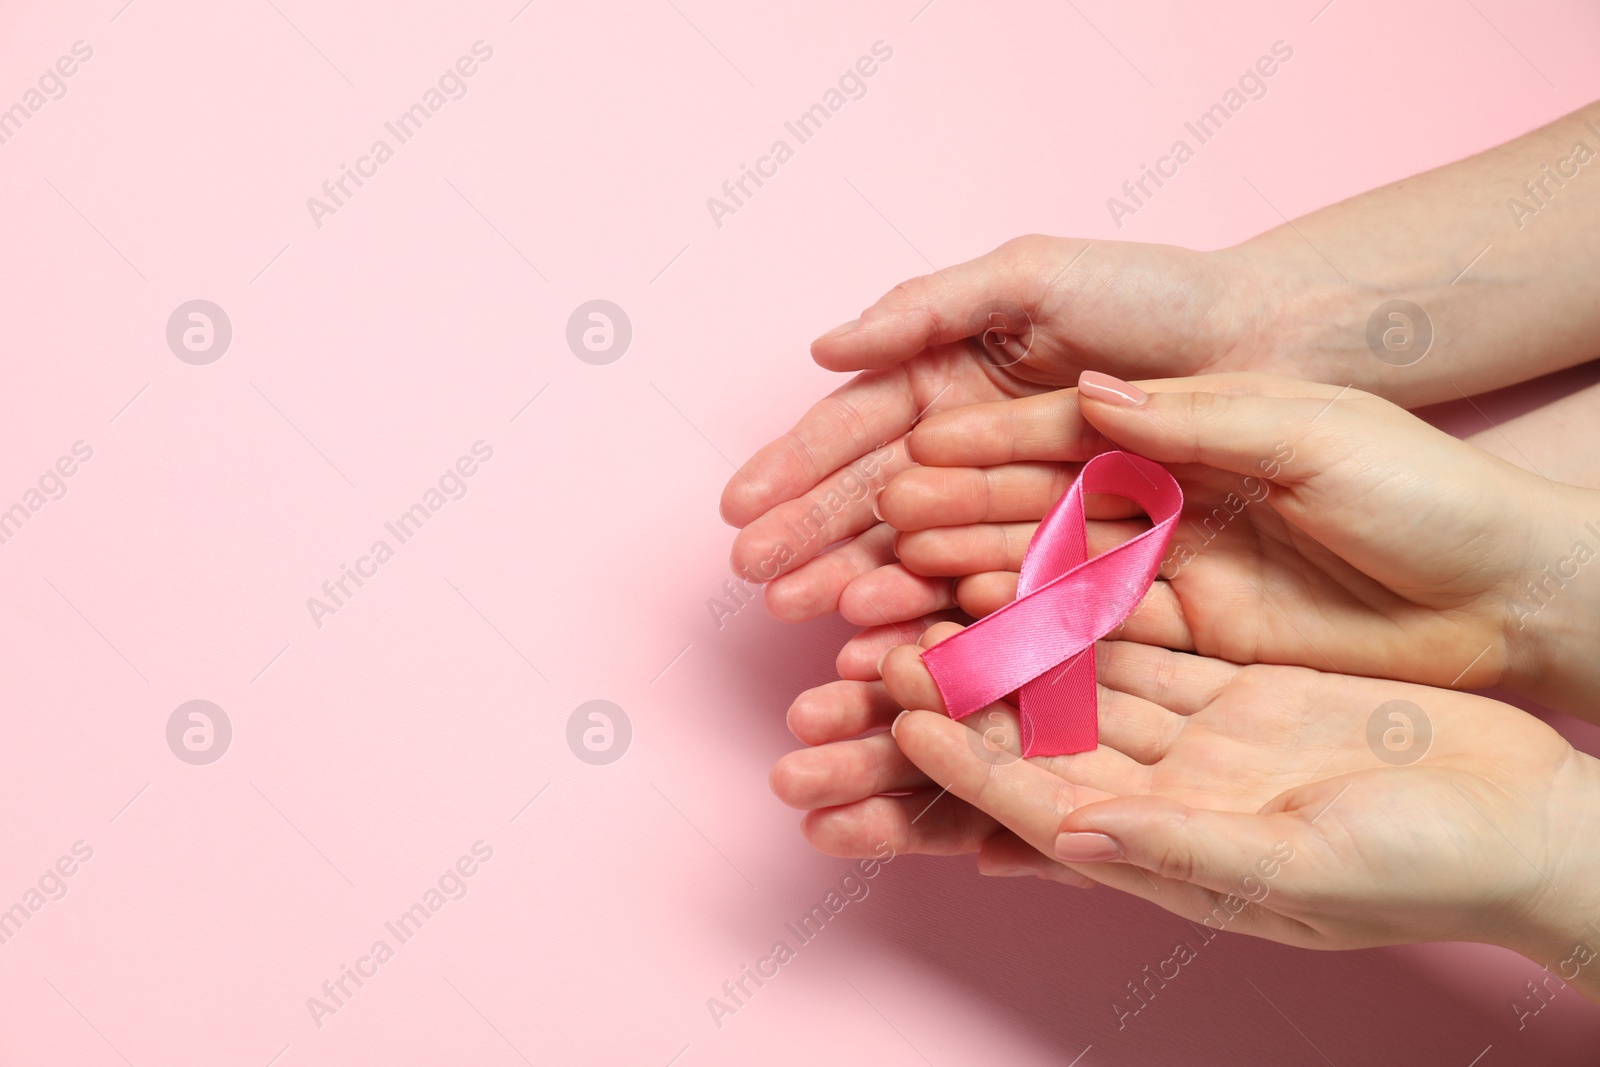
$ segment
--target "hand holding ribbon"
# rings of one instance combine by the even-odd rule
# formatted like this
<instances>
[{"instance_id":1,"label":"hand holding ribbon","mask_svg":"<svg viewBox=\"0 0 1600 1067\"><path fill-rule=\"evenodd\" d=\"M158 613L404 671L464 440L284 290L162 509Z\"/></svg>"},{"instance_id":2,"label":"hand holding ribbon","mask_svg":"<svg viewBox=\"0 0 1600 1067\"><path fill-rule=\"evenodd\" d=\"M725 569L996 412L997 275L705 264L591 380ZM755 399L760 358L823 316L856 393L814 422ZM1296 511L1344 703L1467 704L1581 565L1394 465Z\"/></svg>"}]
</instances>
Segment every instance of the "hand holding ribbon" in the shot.
<instances>
[{"instance_id":1,"label":"hand holding ribbon","mask_svg":"<svg viewBox=\"0 0 1600 1067\"><path fill-rule=\"evenodd\" d=\"M1095 748L1098 734L1093 644L1111 632L1137 607L1154 580L1184 502L1178 482L1162 466L1126 452L1112 451L1088 459L1077 480L1040 523L1024 556L1016 600L924 653L924 660L953 718L962 718L1018 690L1023 756L1056 755ZM1142 507L1154 522L1153 528L1091 559L1087 555L1084 496L1087 492L1123 496Z\"/></svg>"}]
</instances>

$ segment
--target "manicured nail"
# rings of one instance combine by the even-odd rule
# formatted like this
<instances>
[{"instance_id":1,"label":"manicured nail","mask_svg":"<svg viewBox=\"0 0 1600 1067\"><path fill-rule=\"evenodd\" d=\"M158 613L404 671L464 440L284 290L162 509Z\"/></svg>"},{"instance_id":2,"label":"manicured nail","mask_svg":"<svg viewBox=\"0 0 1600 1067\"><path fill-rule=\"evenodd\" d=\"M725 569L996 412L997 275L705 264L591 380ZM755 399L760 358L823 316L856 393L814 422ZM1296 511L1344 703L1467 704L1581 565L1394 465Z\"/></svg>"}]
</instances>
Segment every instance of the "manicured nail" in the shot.
<instances>
[{"instance_id":1,"label":"manicured nail","mask_svg":"<svg viewBox=\"0 0 1600 1067\"><path fill-rule=\"evenodd\" d=\"M980 871L984 876L1001 877L1015 877L1036 875L1036 871L1032 868L1027 866L1006 866Z\"/></svg>"},{"instance_id":2,"label":"manicured nail","mask_svg":"<svg viewBox=\"0 0 1600 1067\"><path fill-rule=\"evenodd\" d=\"M910 709L906 709L899 713L891 725L891 735L897 737L896 731L901 720L907 714L909 714Z\"/></svg>"},{"instance_id":3,"label":"manicured nail","mask_svg":"<svg viewBox=\"0 0 1600 1067\"><path fill-rule=\"evenodd\" d=\"M1086 369L1080 375L1078 386L1080 394L1111 405L1129 407L1143 405L1148 399L1148 394L1138 387L1113 376Z\"/></svg>"},{"instance_id":4,"label":"manicured nail","mask_svg":"<svg viewBox=\"0 0 1600 1067\"><path fill-rule=\"evenodd\" d=\"M860 325L860 321L858 317L833 328L817 337L813 344L825 340L834 338L850 332Z\"/></svg>"},{"instance_id":5,"label":"manicured nail","mask_svg":"<svg viewBox=\"0 0 1600 1067\"><path fill-rule=\"evenodd\" d=\"M878 521L885 521L881 510L879 501L881 494L875 494L873 498L872 511Z\"/></svg>"},{"instance_id":6,"label":"manicured nail","mask_svg":"<svg viewBox=\"0 0 1600 1067\"><path fill-rule=\"evenodd\" d=\"M1122 851L1114 840L1105 834L1086 832L1069 832L1058 835L1055 844L1055 852L1058 859L1068 863L1090 863L1110 861L1122 857Z\"/></svg>"}]
</instances>

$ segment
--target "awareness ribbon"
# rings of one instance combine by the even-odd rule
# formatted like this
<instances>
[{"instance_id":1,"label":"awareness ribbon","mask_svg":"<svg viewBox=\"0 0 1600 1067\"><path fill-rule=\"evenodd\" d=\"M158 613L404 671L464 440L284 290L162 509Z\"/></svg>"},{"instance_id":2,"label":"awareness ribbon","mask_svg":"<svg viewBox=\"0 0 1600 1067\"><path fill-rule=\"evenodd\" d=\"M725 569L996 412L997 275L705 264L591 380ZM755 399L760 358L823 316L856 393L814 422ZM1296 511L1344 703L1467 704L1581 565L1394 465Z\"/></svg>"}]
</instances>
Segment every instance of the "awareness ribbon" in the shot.
<instances>
[{"instance_id":1,"label":"awareness ribbon","mask_svg":"<svg viewBox=\"0 0 1600 1067\"><path fill-rule=\"evenodd\" d=\"M1182 491L1173 476L1156 463L1123 451L1108 451L1087 460L1077 480L1040 523L1023 557L1016 600L922 654L952 718L961 719L1018 690L1023 756L1066 754L1096 748L1098 726L1094 645L1135 610L1154 581L1183 505ZM1091 559L1087 557L1085 493L1111 494L1134 501L1150 516L1154 527ZM1043 677L1059 665L1065 665L1053 678Z\"/></svg>"}]
</instances>

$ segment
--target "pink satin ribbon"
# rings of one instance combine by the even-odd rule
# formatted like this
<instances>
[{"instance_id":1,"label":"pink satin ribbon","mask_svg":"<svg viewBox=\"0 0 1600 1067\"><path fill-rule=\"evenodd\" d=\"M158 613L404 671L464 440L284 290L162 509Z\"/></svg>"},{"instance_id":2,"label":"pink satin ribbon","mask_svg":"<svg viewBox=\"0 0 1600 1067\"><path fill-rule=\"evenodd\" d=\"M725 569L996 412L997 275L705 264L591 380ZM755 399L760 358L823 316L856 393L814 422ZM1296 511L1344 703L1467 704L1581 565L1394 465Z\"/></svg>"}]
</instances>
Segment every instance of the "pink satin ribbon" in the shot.
<instances>
[{"instance_id":1,"label":"pink satin ribbon","mask_svg":"<svg viewBox=\"0 0 1600 1067\"><path fill-rule=\"evenodd\" d=\"M1074 484L1043 519L1025 552L1016 600L924 653L924 659L953 719L963 718L1019 690L1022 755L1055 755L1088 750L1097 746L1097 707L1094 643L1116 628L1139 604L1155 579L1183 504L1181 488L1162 466L1126 452L1110 451L1089 459ZM1153 528L1091 559L1087 555L1084 494L1111 494L1132 500L1150 516Z\"/></svg>"}]
</instances>

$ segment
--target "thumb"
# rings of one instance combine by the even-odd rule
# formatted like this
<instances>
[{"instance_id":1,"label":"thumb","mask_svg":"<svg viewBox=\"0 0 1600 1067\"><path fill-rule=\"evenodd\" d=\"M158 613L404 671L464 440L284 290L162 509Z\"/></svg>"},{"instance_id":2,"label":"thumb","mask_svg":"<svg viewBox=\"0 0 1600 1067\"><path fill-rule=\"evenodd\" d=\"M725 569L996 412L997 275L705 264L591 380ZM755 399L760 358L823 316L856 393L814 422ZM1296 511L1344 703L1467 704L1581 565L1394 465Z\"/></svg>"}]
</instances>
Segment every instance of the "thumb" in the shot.
<instances>
[{"instance_id":1,"label":"thumb","mask_svg":"<svg viewBox=\"0 0 1600 1067\"><path fill-rule=\"evenodd\" d=\"M1280 481L1301 481L1323 465L1331 432L1359 423L1364 441L1383 429L1362 402L1377 399L1350 389L1255 374L1225 374L1144 382L1145 389L1098 372L1084 371L1079 379L1078 402L1084 418L1116 445L1158 462L1202 464L1223 470Z\"/></svg>"},{"instance_id":2,"label":"thumb","mask_svg":"<svg viewBox=\"0 0 1600 1067\"><path fill-rule=\"evenodd\" d=\"M1007 243L973 260L900 283L855 319L822 335L811 344L812 357L823 367L838 371L871 369L902 362L931 347L972 337L982 342L986 358L1001 368L1018 362L1034 343L1034 321L1040 318L1039 307L1050 286L1050 261L1070 250L1070 242L1047 242L1022 238Z\"/></svg>"},{"instance_id":3,"label":"thumb","mask_svg":"<svg viewBox=\"0 0 1600 1067\"><path fill-rule=\"evenodd\" d=\"M1246 898L1262 895L1260 887L1307 846L1305 822L1295 813L1248 814L1192 808L1166 798L1146 795L1122 797L1082 806L1064 818L1055 846L1056 858L1067 863L1126 862L1170 880Z\"/></svg>"}]
</instances>

